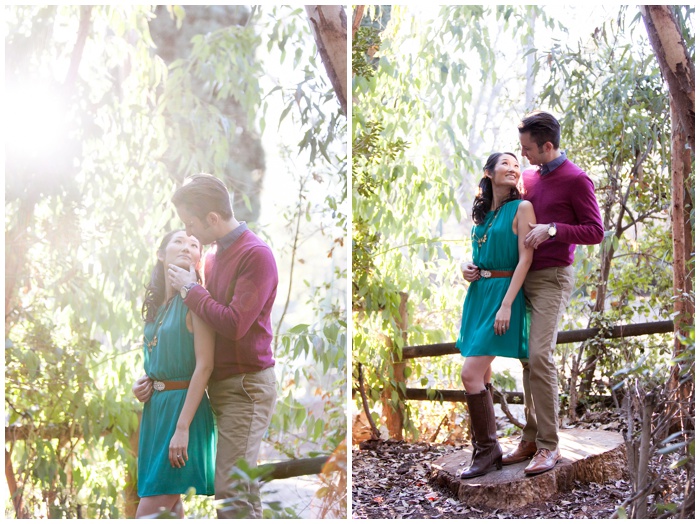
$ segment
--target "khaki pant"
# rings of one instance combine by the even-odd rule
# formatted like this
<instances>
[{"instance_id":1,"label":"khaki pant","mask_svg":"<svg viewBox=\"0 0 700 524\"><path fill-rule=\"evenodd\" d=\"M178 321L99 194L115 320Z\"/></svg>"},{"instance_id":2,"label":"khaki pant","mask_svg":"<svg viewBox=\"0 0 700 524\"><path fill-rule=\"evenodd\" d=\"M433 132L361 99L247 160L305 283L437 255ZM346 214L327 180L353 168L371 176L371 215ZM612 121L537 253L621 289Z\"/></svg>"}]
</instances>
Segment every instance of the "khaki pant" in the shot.
<instances>
[{"instance_id":1,"label":"khaki pant","mask_svg":"<svg viewBox=\"0 0 700 524\"><path fill-rule=\"evenodd\" d=\"M529 359L522 361L526 424L523 433L522 440L536 443L538 449L545 448L554 451L558 445L558 417L559 407L557 370L554 355L559 323L571 296L574 282L573 268L570 266L549 268L529 272L523 284L523 288L527 304L531 312L531 323L529 343Z\"/></svg>"},{"instance_id":2,"label":"khaki pant","mask_svg":"<svg viewBox=\"0 0 700 524\"><path fill-rule=\"evenodd\" d=\"M241 515L248 518L262 518L262 510L257 482L248 486L248 494L230 488L229 473L238 460L242 458L251 466L256 466L261 442L271 420L277 395L274 367L257 372L237 375L218 381L210 382L208 390L211 404L216 417L218 432L215 480L215 500L233 498L237 499L226 504L226 508L217 510L218 518L235 518Z\"/></svg>"}]
</instances>

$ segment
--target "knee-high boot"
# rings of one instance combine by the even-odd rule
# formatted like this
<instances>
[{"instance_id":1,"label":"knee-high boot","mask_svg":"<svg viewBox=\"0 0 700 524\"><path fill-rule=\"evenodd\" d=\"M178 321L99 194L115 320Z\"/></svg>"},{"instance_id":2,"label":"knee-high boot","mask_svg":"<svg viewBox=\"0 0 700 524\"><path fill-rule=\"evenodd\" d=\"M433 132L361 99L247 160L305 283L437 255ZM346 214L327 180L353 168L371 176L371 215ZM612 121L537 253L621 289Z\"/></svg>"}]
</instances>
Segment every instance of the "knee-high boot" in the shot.
<instances>
[{"instance_id":1,"label":"knee-high boot","mask_svg":"<svg viewBox=\"0 0 700 524\"><path fill-rule=\"evenodd\" d=\"M476 450L476 440L472 420L471 414L470 413L469 422L469 430L472 446ZM485 387L491 397L491 401L493 402L493 387L491 382L485 384ZM469 394L465 390L464 394L466 399Z\"/></svg>"},{"instance_id":2,"label":"knee-high boot","mask_svg":"<svg viewBox=\"0 0 700 524\"><path fill-rule=\"evenodd\" d=\"M459 475L463 479L476 477L488 473L494 465L498 471L502 468L502 452L496 436L496 424L492 398L488 389L476 394L465 394L471 419L472 433L472 440L474 447L471 466Z\"/></svg>"}]
</instances>

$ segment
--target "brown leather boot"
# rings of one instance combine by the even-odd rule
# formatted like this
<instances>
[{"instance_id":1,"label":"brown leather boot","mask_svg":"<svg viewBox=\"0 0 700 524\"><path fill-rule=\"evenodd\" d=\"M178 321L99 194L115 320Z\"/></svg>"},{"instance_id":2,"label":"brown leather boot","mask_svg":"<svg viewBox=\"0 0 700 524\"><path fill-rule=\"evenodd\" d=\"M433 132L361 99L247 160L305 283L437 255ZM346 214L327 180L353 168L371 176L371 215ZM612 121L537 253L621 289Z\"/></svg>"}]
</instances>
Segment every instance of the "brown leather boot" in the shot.
<instances>
[{"instance_id":1,"label":"brown leather boot","mask_svg":"<svg viewBox=\"0 0 700 524\"><path fill-rule=\"evenodd\" d=\"M511 465L531 459L537 451L537 447L535 442L521 440L516 449L506 454L502 460L504 465Z\"/></svg>"},{"instance_id":2,"label":"brown leather boot","mask_svg":"<svg viewBox=\"0 0 700 524\"><path fill-rule=\"evenodd\" d=\"M460 478L465 479L481 476L487 473L495 466L497 470L502 469L502 452L496 436L496 424L492 398L488 389L476 394L466 394L466 397L472 425L474 449L470 468L466 469L460 474Z\"/></svg>"}]
</instances>

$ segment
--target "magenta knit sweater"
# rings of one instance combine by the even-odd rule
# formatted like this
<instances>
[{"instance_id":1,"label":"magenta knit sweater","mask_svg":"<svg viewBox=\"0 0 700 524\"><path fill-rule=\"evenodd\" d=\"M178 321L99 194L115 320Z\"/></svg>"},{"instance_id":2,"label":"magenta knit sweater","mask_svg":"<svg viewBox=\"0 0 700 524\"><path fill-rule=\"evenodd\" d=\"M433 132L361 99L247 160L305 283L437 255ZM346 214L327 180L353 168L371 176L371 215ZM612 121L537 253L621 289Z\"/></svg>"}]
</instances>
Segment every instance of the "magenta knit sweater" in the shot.
<instances>
[{"instance_id":1,"label":"magenta knit sweater","mask_svg":"<svg viewBox=\"0 0 700 524\"><path fill-rule=\"evenodd\" d=\"M556 237L543 243L535 250L530 271L553 267L563 267L573 264L575 245L599 244L602 240L604 232L599 207L595 196L593 182L583 170L567 159L563 164L548 174L541 176L537 170L526 170L522 174L525 191L524 198L532 203L538 224L555 223L557 228Z\"/></svg>"},{"instance_id":2,"label":"magenta knit sweater","mask_svg":"<svg viewBox=\"0 0 700 524\"><path fill-rule=\"evenodd\" d=\"M276 294L278 279L277 267L271 249L251 231L247 230L234 243L221 253L211 253L207 255L205 265L205 287L197 286L191 289L185 301L186 305L216 331L215 358L212 380L220 380L236 374L255 372L274 366L271 342L273 337L270 316Z\"/></svg>"}]
</instances>

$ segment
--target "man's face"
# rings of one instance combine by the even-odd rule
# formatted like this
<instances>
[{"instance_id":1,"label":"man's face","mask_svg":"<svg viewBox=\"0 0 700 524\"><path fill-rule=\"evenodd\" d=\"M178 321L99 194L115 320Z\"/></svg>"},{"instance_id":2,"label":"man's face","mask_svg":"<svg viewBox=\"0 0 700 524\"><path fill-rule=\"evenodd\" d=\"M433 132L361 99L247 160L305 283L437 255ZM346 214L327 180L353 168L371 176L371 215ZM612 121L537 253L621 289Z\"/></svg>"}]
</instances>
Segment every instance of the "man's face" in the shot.
<instances>
[{"instance_id":1,"label":"man's face","mask_svg":"<svg viewBox=\"0 0 700 524\"><path fill-rule=\"evenodd\" d=\"M186 232L188 236L194 236L203 245L212 244L216 239L213 235L210 225L189 212L185 207L177 207L176 211L179 217L185 226Z\"/></svg>"},{"instance_id":2,"label":"man's face","mask_svg":"<svg viewBox=\"0 0 700 524\"><path fill-rule=\"evenodd\" d=\"M536 165L540 166L547 163L545 151L543 147L539 147L531 137L530 132L520 133L521 152L523 157L525 157L531 165Z\"/></svg>"}]
</instances>

